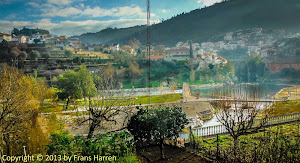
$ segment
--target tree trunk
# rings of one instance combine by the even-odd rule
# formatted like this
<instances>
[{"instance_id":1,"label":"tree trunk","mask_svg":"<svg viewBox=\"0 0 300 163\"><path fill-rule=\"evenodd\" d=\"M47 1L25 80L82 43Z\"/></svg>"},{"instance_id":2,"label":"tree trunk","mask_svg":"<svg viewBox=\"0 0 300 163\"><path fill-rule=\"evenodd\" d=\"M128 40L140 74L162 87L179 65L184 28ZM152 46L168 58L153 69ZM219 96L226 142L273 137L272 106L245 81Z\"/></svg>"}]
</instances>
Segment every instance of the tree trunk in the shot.
<instances>
[{"instance_id":1,"label":"tree trunk","mask_svg":"<svg viewBox=\"0 0 300 163\"><path fill-rule=\"evenodd\" d=\"M237 148L238 142L238 138L234 138L234 159L236 163L237 161Z\"/></svg>"},{"instance_id":2,"label":"tree trunk","mask_svg":"<svg viewBox=\"0 0 300 163\"><path fill-rule=\"evenodd\" d=\"M89 139L93 137L93 134L95 130L96 126L95 122L93 120L89 129L88 137L87 138Z\"/></svg>"},{"instance_id":3,"label":"tree trunk","mask_svg":"<svg viewBox=\"0 0 300 163\"><path fill-rule=\"evenodd\" d=\"M161 159L165 159L164 151L164 147L163 140L165 139L161 138L160 141L160 145L161 155Z\"/></svg>"}]
</instances>

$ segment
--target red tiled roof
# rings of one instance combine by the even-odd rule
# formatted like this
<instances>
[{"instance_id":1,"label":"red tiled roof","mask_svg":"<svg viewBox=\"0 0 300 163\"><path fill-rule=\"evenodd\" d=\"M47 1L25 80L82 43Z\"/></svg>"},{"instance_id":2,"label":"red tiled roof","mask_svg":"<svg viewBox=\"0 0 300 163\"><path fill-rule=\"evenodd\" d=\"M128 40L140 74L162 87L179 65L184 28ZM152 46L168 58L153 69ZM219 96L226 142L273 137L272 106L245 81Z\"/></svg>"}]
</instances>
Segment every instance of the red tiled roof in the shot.
<instances>
[{"instance_id":1,"label":"red tiled roof","mask_svg":"<svg viewBox=\"0 0 300 163\"><path fill-rule=\"evenodd\" d=\"M195 58L195 60L204 60L201 58Z\"/></svg>"},{"instance_id":2,"label":"red tiled roof","mask_svg":"<svg viewBox=\"0 0 300 163\"><path fill-rule=\"evenodd\" d=\"M1 35L12 36L10 34L2 33L0 33L0 37Z\"/></svg>"},{"instance_id":3,"label":"red tiled roof","mask_svg":"<svg viewBox=\"0 0 300 163\"><path fill-rule=\"evenodd\" d=\"M150 59L163 59L165 57L162 55L152 55L154 56L150 56ZM149 59L149 55L148 57L147 55L147 59Z\"/></svg>"}]
</instances>

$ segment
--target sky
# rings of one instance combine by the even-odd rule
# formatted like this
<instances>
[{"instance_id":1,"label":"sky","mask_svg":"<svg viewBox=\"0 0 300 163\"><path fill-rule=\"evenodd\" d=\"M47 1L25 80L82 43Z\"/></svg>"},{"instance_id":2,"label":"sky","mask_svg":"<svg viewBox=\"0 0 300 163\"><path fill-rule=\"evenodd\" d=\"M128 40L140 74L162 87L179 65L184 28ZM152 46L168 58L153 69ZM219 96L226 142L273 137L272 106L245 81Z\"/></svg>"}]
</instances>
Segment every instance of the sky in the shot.
<instances>
[{"instance_id":1,"label":"sky","mask_svg":"<svg viewBox=\"0 0 300 163\"><path fill-rule=\"evenodd\" d=\"M78 35L89 32L97 32L108 27L112 27L123 28L133 26L146 24L146 14L147 10L146 5L146 0L0 0L0 32L9 33L14 28L22 29L25 26L29 28L40 28L49 30L51 34L60 35L66 35L70 36L74 35ZM163 19L165 20L183 12L188 12L195 9L213 5L214 4L223 0L150 0L151 23L158 23Z\"/></svg>"}]
</instances>

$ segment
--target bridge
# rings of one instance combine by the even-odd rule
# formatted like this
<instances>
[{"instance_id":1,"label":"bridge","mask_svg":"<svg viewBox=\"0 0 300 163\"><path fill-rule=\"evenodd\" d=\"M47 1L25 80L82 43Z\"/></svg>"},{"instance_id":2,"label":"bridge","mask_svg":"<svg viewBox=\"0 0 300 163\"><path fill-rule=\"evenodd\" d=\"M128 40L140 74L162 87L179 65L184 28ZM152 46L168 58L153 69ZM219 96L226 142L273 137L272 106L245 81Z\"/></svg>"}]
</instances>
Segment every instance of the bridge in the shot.
<instances>
[{"instance_id":1,"label":"bridge","mask_svg":"<svg viewBox=\"0 0 300 163\"><path fill-rule=\"evenodd\" d=\"M271 117L266 118L265 124L261 127L264 128L280 125L287 124L295 122L300 122L300 112L296 113L295 113L283 115L279 116ZM225 127L221 123L220 125L210 126L197 128L192 131L196 136L207 137L215 136L217 135L228 134L228 132ZM261 123L263 119L255 119L254 121L253 128L257 128Z\"/></svg>"}]
</instances>

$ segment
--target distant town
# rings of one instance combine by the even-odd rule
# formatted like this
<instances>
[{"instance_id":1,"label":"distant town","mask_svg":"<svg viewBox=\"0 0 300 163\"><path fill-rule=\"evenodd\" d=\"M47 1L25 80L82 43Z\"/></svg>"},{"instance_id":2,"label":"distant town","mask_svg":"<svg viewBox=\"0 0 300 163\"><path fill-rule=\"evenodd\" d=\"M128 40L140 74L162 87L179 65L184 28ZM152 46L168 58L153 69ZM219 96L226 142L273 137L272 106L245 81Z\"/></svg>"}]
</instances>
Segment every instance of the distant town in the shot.
<instances>
[{"instance_id":1,"label":"distant town","mask_svg":"<svg viewBox=\"0 0 300 163\"><path fill-rule=\"evenodd\" d=\"M151 53L150 60L183 61L192 58L194 63L198 65L197 70L206 67L210 64L227 64L226 55L219 56L225 51L233 51L244 50L249 56L253 54L258 55L266 62L266 68L273 72L280 72L284 68L292 68L296 70L300 70L300 61L296 51L299 51L299 47L296 47L296 42L291 40L299 40L299 34L288 34L283 30L274 31L269 33L265 32L262 28L257 28L251 30L226 33L223 37L223 39L215 42L204 42L200 44L193 42L179 42L173 47L166 47L162 45L155 46L151 46ZM71 51L72 53L77 54L87 53L96 54L104 53L109 54L116 51L130 54L135 56L138 54L145 54L145 46L133 47L129 45L124 45L120 46L118 43L110 45L90 45L81 42L78 36L74 36L68 37L64 35L58 36L48 33L44 34L38 32L27 35L12 33L11 34L5 33L0 33L0 41L7 40L12 46L25 45L32 47L44 48L52 54L63 54L65 50ZM232 61L236 61L239 57L233 59L229 57ZM134 40L137 41L140 46L139 40ZM24 26L23 30L27 30Z\"/></svg>"}]
</instances>

